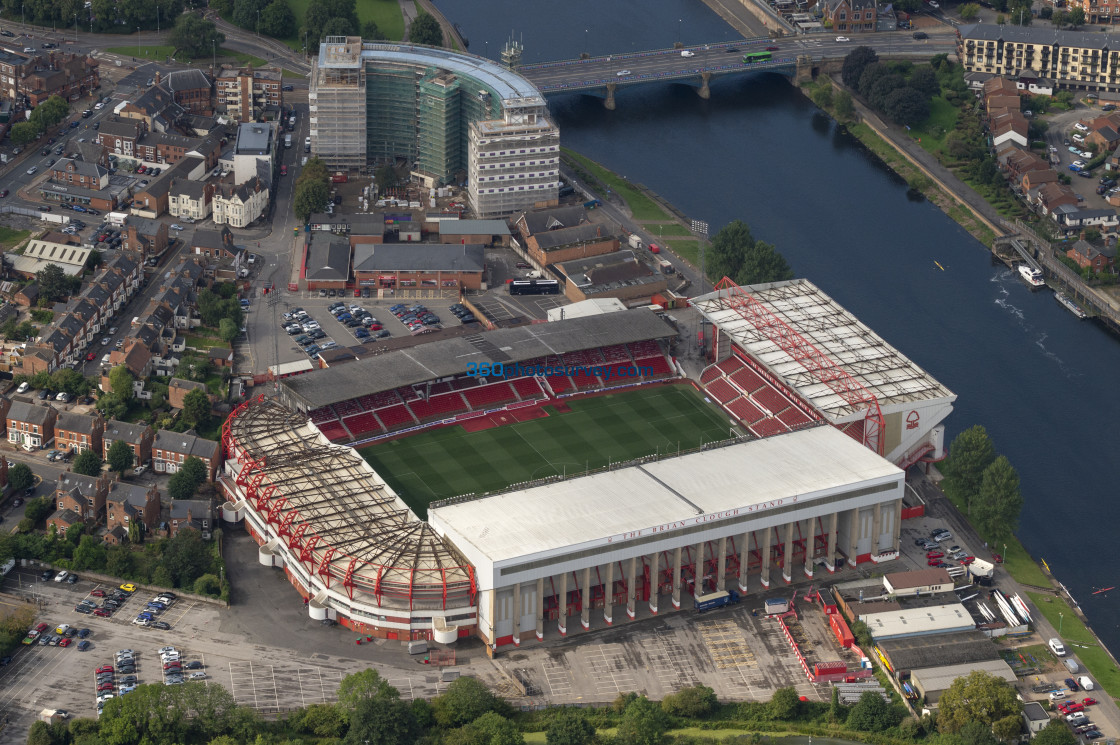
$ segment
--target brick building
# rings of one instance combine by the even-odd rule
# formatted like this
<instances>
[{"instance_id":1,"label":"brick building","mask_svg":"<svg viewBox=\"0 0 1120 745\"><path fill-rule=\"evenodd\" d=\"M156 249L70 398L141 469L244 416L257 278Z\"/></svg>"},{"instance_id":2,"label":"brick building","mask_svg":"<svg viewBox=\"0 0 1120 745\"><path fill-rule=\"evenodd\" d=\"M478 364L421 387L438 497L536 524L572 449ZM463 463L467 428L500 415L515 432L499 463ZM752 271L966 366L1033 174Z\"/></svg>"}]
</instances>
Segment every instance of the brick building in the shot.
<instances>
[{"instance_id":1,"label":"brick building","mask_svg":"<svg viewBox=\"0 0 1120 745\"><path fill-rule=\"evenodd\" d=\"M109 451L114 442L120 440L128 444L133 453L134 459L133 466L146 464L150 461L152 444L154 433L151 427L145 424L134 424L122 422L115 420L108 420L103 437L103 459L107 460Z\"/></svg>"},{"instance_id":2,"label":"brick building","mask_svg":"<svg viewBox=\"0 0 1120 745\"><path fill-rule=\"evenodd\" d=\"M102 446L102 434L104 427L104 420L96 411L92 414L83 414L75 412L63 412L59 414L55 424L55 445L56 449L78 453L90 449L99 454L103 453Z\"/></svg>"},{"instance_id":3,"label":"brick building","mask_svg":"<svg viewBox=\"0 0 1120 745\"><path fill-rule=\"evenodd\" d=\"M278 118L283 105L281 72L269 70L255 70L252 65L240 68L223 67L216 78L215 87L217 110L222 111L240 122L259 121Z\"/></svg>"},{"instance_id":4,"label":"brick building","mask_svg":"<svg viewBox=\"0 0 1120 745\"><path fill-rule=\"evenodd\" d=\"M152 446L153 450L152 468L158 473L176 473L188 457L195 457L202 461L206 467L209 481L213 481L222 462L220 442L199 437L193 429L183 433L160 430L156 435Z\"/></svg>"}]
</instances>

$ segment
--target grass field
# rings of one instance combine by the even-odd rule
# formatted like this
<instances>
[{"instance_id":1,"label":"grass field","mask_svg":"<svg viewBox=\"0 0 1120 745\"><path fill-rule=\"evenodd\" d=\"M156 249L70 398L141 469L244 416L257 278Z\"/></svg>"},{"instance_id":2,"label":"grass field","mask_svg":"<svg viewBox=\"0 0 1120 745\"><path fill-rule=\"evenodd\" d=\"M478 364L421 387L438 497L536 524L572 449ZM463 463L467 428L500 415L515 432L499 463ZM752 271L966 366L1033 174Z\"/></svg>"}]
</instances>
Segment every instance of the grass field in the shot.
<instances>
[{"instance_id":1,"label":"grass field","mask_svg":"<svg viewBox=\"0 0 1120 745\"><path fill-rule=\"evenodd\" d=\"M590 159L567 148L562 148L562 155L579 168L590 174L600 182L623 198L629 207L634 219L640 221L665 221L673 219L652 200L627 181Z\"/></svg>"},{"instance_id":2,"label":"grass field","mask_svg":"<svg viewBox=\"0 0 1120 745\"><path fill-rule=\"evenodd\" d=\"M725 439L729 436L728 420L693 389L683 386L668 386L567 401L572 411L558 415L548 406L549 417L468 433L458 426L443 428L359 449L360 454L378 471L417 514L425 518L429 502L469 493L479 494L500 489L515 483L567 473L575 473L642 456L698 447L703 442Z\"/></svg>"},{"instance_id":3,"label":"grass field","mask_svg":"<svg viewBox=\"0 0 1120 745\"><path fill-rule=\"evenodd\" d=\"M1076 614L1063 597L1033 592L1026 592L1032 602L1042 613L1055 629L1060 629L1060 636L1084 664L1093 679L1114 698L1120 697L1120 671L1106 650L1102 648L1091 632Z\"/></svg>"},{"instance_id":4,"label":"grass field","mask_svg":"<svg viewBox=\"0 0 1120 745\"><path fill-rule=\"evenodd\" d=\"M358 18L360 25L370 20L376 23L380 32L390 41L402 41L404 33L404 18L397 0L362 0L356 7ZM288 4L294 15L298 26L302 24L312 0L288 0ZM303 48L304 37L300 36L281 40L297 51ZM317 45L309 42L314 50L318 49Z\"/></svg>"},{"instance_id":5,"label":"grass field","mask_svg":"<svg viewBox=\"0 0 1120 745\"><path fill-rule=\"evenodd\" d=\"M4 226L0 226L0 247L10 248L18 244L31 234L29 230L15 230Z\"/></svg>"}]
</instances>

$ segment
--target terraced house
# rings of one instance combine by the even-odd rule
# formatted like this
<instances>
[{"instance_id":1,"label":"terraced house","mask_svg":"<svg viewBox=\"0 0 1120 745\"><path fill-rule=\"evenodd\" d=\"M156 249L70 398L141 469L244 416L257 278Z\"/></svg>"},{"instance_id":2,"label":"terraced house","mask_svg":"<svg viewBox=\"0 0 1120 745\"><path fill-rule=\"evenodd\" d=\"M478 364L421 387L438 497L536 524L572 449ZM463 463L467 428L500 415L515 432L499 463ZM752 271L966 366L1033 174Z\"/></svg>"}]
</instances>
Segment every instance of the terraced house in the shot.
<instances>
[{"instance_id":1,"label":"terraced house","mask_svg":"<svg viewBox=\"0 0 1120 745\"><path fill-rule=\"evenodd\" d=\"M1003 76L1015 80L1042 78L1051 80L1056 88L1120 93L1120 41L1107 35L1042 28L976 24L958 30L957 55L968 73L984 73Z\"/></svg>"},{"instance_id":2,"label":"terraced house","mask_svg":"<svg viewBox=\"0 0 1120 745\"><path fill-rule=\"evenodd\" d=\"M199 437L194 430L179 433L161 429L156 435L153 444L153 470L159 473L176 473L188 457L195 457L202 461L206 467L209 481L213 481L221 464L221 450L218 442Z\"/></svg>"},{"instance_id":3,"label":"terraced house","mask_svg":"<svg viewBox=\"0 0 1120 745\"><path fill-rule=\"evenodd\" d=\"M55 424L55 447L60 450L76 453L92 450L98 454L102 453L102 434L104 427L104 421L100 414L94 410L94 414L83 414L75 412L63 412L59 414Z\"/></svg>"},{"instance_id":4,"label":"terraced house","mask_svg":"<svg viewBox=\"0 0 1120 745\"><path fill-rule=\"evenodd\" d=\"M6 416L8 442L30 451L44 447L54 440L54 428L58 412L52 406L35 404L19 401L10 403Z\"/></svg>"}]
</instances>

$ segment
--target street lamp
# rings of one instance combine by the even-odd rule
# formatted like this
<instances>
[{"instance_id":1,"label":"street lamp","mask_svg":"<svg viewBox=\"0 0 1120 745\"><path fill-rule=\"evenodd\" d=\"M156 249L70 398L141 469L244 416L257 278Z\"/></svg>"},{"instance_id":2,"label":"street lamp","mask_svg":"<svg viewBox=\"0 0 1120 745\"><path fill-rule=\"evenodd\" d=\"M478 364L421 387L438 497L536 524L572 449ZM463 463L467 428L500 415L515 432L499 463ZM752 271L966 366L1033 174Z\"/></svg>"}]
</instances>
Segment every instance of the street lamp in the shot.
<instances>
[{"instance_id":1,"label":"street lamp","mask_svg":"<svg viewBox=\"0 0 1120 745\"><path fill-rule=\"evenodd\" d=\"M160 30L159 9L158 2L156 6L157 24L157 34L158 34Z\"/></svg>"},{"instance_id":2,"label":"street lamp","mask_svg":"<svg viewBox=\"0 0 1120 745\"><path fill-rule=\"evenodd\" d=\"M212 39L212 52L213 56L212 63L212 76L216 78L217 73L216 68L216 39Z\"/></svg>"},{"instance_id":3,"label":"street lamp","mask_svg":"<svg viewBox=\"0 0 1120 745\"><path fill-rule=\"evenodd\" d=\"M1064 616L1062 612L1059 612L1059 621L1060 619L1059 628L1059 636L1061 636L1062 631L1062 627L1064 619Z\"/></svg>"},{"instance_id":4,"label":"street lamp","mask_svg":"<svg viewBox=\"0 0 1120 745\"><path fill-rule=\"evenodd\" d=\"M140 27L137 27L137 32L138 36L137 41L137 46L138 50L137 53L137 57L141 57L141 41L140 34L141 30Z\"/></svg>"},{"instance_id":5,"label":"street lamp","mask_svg":"<svg viewBox=\"0 0 1120 745\"><path fill-rule=\"evenodd\" d=\"M682 37L681 28L683 20L684 19L678 19L678 44L682 43Z\"/></svg>"},{"instance_id":6,"label":"street lamp","mask_svg":"<svg viewBox=\"0 0 1120 745\"><path fill-rule=\"evenodd\" d=\"M257 13L257 17L256 34L259 40L260 35L259 31L260 15L260 11L259 9L255 12Z\"/></svg>"},{"instance_id":7,"label":"street lamp","mask_svg":"<svg viewBox=\"0 0 1120 745\"><path fill-rule=\"evenodd\" d=\"M585 49L587 53L588 57L590 57L589 36L589 28L585 28Z\"/></svg>"}]
</instances>

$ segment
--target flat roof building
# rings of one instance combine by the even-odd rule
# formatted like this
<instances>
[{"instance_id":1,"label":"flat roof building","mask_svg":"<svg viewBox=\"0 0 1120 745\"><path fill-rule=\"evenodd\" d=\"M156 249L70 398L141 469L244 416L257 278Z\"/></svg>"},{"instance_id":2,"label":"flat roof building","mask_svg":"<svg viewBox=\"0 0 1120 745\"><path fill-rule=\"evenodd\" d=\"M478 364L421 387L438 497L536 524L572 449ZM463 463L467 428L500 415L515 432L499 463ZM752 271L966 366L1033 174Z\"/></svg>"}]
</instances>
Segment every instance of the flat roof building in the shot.
<instances>
[{"instance_id":1,"label":"flat roof building","mask_svg":"<svg viewBox=\"0 0 1120 745\"><path fill-rule=\"evenodd\" d=\"M930 567L930 568L912 571L891 573L884 576L883 581L884 588L888 594L899 596L927 595L931 594L951 591L955 585L945 568Z\"/></svg>"},{"instance_id":2,"label":"flat roof building","mask_svg":"<svg viewBox=\"0 0 1120 745\"><path fill-rule=\"evenodd\" d=\"M941 694L951 686L954 681L973 672L982 671L1001 679L1010 684L1014 684L1017 679L1013 670L1002 658L987 661L918 669L911 671L911 681L927 705L937 704Z\"/></svg>"},{"instance_id":3,"label":"flat roof building","mask_svg":"<svg viewBox=\"0 0 1120 745\"><path fill-rule=\"evenodd\" d=\"M975 623L963 604L954 603L945 605L901 610L866 615L860 618L867 626L870 633L876 641L959 631L975 630Z\"/></svg>"}]
</instances>

